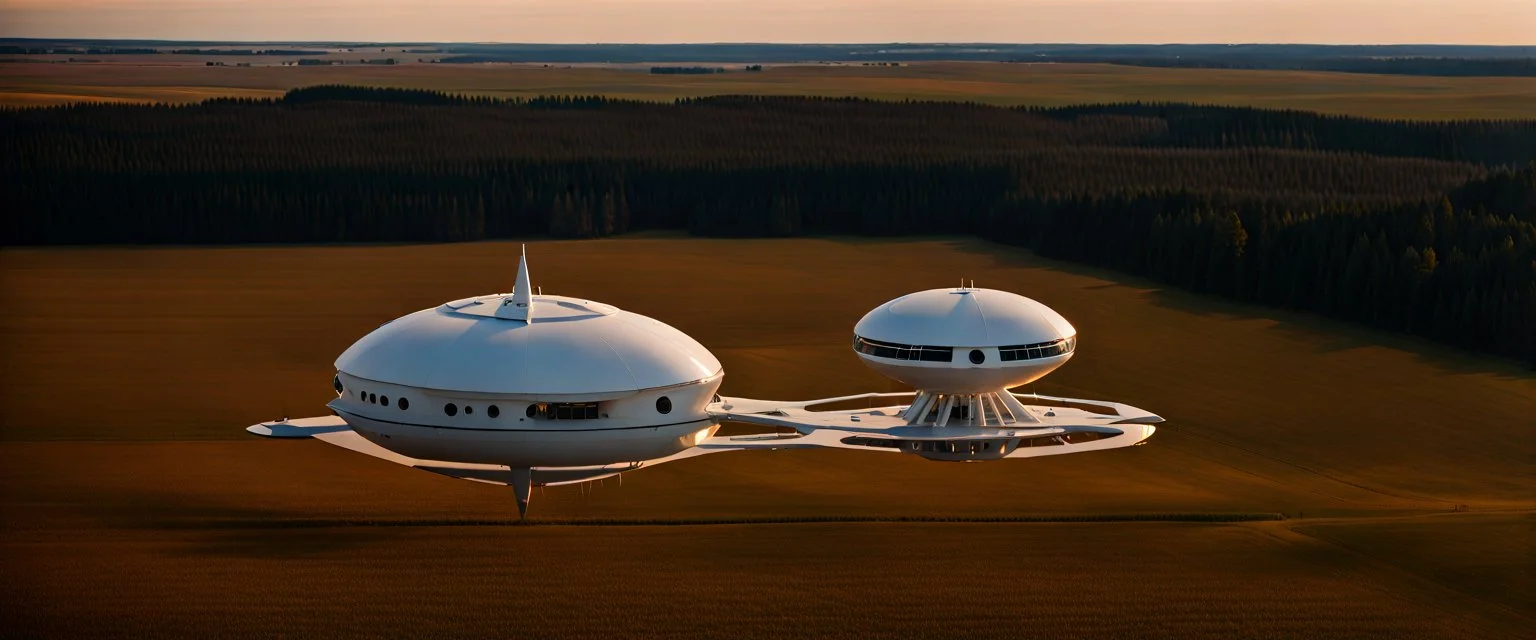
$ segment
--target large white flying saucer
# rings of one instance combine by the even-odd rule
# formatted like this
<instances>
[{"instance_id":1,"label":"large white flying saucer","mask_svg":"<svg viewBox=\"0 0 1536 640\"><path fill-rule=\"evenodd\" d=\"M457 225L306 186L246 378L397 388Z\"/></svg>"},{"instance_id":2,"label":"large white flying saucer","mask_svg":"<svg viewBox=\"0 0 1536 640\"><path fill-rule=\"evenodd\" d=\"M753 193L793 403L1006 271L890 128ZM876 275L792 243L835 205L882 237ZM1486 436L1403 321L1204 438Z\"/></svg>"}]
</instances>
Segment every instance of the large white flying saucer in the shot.
<instances>
[{"instance_id":1,"label":"large white flying saucer","mask_svg":"<svg viewBox=\"0 0 1536 640\"><path fill-rule=\"evenodd\" d=\"M660 321L589 300L537 293L523 258L513 292L457 300L400 317L360 339L337 358L331 416L259 423L247 431L268 437L313 438L396 463L464 479L512 486L524 515L532 486L585 482L688 457L728 451L819 447L915 455L934 460L968 462L1064 454L1132 446L1151 436L1160 416L1119 403L1015 394L1008 389L1040 378L1069 360L1077 348L1077 331L1062 316L1039 302L1009 292L968 287L922 291L897 298L872 310L854 326L853 350L869 367L915 388L911 392L865 394L791 402L717 396L725 372L705 346ZM902 404L859 410L813 411L812 406L865 398L911 399ZM749 436L715 437L722 420L761 425L776 430Z\"/></svg>"}]
</instances>

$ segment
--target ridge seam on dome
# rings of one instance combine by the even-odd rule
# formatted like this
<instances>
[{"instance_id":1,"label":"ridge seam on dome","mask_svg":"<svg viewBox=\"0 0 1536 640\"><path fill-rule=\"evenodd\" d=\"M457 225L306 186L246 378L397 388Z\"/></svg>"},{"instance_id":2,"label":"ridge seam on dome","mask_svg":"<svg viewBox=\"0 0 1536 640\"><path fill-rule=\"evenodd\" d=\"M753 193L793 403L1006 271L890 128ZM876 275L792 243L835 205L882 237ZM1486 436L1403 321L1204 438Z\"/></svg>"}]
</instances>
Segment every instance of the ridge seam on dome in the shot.
<instances>
[{"instance_id":1,"label":"ridge seam on dome","mask_svg":"<svg viewBox=\"0 0 1536 640\"><path fill-rule=\"evenodd\" d=\"M984 306L979 295L979 291L975 291L967 298L971 298L976 307L977 311L981 318L982 330L988 344L992 344L993 340L990 334L990 328Z\"/></svg>"},{"instance_id":2,"label":"ridge seam on dome","mask_svg":"<svg viewBox=\"0 0 1536 640\"><path fill-rule=\"evenodd\" d=\"M624 368L630 380L630 386L638 390L642 387L634 372L622 354L607 340L606 336L598 334L598 338L614 355Z\"/></svg>"}]
</instances>

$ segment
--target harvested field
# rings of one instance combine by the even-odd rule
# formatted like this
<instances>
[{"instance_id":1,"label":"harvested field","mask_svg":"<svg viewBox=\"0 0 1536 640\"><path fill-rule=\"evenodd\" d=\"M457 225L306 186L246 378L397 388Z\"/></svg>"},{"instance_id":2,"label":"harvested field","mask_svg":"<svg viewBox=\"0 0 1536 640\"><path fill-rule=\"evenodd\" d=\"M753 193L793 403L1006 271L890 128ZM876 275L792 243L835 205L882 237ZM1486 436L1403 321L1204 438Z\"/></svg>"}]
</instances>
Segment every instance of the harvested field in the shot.
<instances>
[{"instance_id":1,"label":"harvested field","mask_svg":"<svg viewBox=\"0 0 1536 640\"><path fill-rule=\"evenodd\" d=\"M206 67L201 60L166 60L161 56L99 56L95 63L0 62L0 105L29 106L98 100L184 103L220 96L275 97L292 88L321 84L424 88L457 93L503 97L578 94L650 100L729 94L855 96L879 99L959 100L1004 105L1058 106L1072 104L1134 101L1161 102L1169 101L1295 109L1373 117L1441 120L1471 118L1536 118L1536 78L1429 77L1318 72L1151 68L1095 64L918 63L902 67L823 65L771 66L763 72L696 75L654 75L633 66L604 67L525 64L414 64L395 65Z\"/></svg>"},{"instance_id":2,"label":"harvested field","mask_svg":"<svg viewBox=\"0 0 1536 640\"><path fill-rule=\"evenodd\" d=\"M449 299L509 288L517 243L317 247L10 249L0 252L0 349L5 361L0 406L0 556L4 627L23 636L609 635L771 637L1012 635L1027 627L1041 637L1517 637L1532 624L1529 575L1536 377L1516 365L1302 315L1215 301L973 240L713 240L644 236L528 245L533 281L552 293L589 297L667 321L709 346L726 366L725 393L763 397L821 397L895 386L863 368L847 347L850 326L868 309L894 296L967 278L1034 297L1064 313L1083 336L1077 357L1037 386L1039 393L1120 400L1156 411L1170 420L1145 447L1013 463L957 465L835 451L729 453L664 466L591 487L552 488L534 497L533 518L548 521L869 520L660 526L505 526L516 511L506 490L409 470L318 443L248 438L242 426L282 414L323 414L334 356L381 321ZM1252 522L901 522L905 519L1212 519L1273 512L1288 520Z\"/></svg>"},{"instance_id":3,"label":"harvested field","mask_svg":"<svg viewBox=\"0 0 1536 640\"><path fill-rule=\"evenodd\" d=\"M1363 638L1518 637L1518 618L1429 602L1411 581L1358 568L1349 553L1324 545L1296 545L1238 526L1155 524L1093 525L1013 525L829 524L678 527L528 527L169 531L7 538L6 627L50 635L142 637L190 636L407 637L471 636L574 637L705 637L732 638L833 637L1016 637L1024 624L1032 637L1332 637Z\"/></svg>"}]
</instances>

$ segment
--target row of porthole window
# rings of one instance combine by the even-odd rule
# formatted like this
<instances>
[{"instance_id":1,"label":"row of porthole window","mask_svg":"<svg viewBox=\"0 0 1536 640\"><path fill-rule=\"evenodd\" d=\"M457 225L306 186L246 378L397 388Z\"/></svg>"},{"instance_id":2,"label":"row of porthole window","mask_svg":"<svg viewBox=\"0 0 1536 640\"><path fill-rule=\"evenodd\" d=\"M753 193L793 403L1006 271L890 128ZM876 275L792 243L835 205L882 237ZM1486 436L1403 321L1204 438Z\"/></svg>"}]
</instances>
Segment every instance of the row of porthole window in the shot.
<instances>
[{"instance_id":1,"label":"row of porthole window","mask_svg":"<svg viewBox=\"0 0 1536 640\"><path fill-rule=\"evenodd\" d=\"M380 396L376 394L359 390L357 394L360 401L383 406L390 406L391 402L389 396ZM338 395L345 393L345 388L338 375L333 376L333 387ZM408 410L410 402L403 397L396 397L395 405L401 410Z\"/></svg>"},{"instance_id":2,"label":"row of porthole window","mask_svg":"<svg viewBox=\"0 0 1536 640\"><path fill-rule=\"evenodd\" d=\"M360 399L367 402L384 406L390 406L391 402L389 396L378 396L377 394L360 391L358 393ZM403 397L397 397L395 401L395 406L402 410L409 409L409 401Z\"/></svg>"},{"instance_id":3,"label":"row of porthole window","mask_svg":"<svg viewBox=\"0 0 1536 640\"><path fill-rule=\"evenodd\" d=\"M455 416L460 412L460 407L454 403L448 403L444 405L444 413L449 416ZM500 408L496 405L490 405L486 407L485 414L492 419L500 417ZM465 404L461 409L465 415L474 415L474 406Z\"/></svg>"},{"instance_id":4,"label":"row of porthole window","mask_svg":"<svg viewBox=\"0 0 1536 640\"><path fill-rule=\"evenodd\" d=\"M525 411L526 418L534 418L542 415L551 419L595 419L599 417L599 403L537 403L528 405ZM657 399L655 406L658 413L667 414L673 409L669 397L663 396ZM451 417L459 413L460 407L454 403L446 403L444 407L444 413ZM500 414L499 406L491 405L486 408L486 415L491 418L498 418ZM462 410L465 415L473 415L473 405L463 405Z\"/></svg>"},{"instance_id":5,"label":"row of porthole window","mask_svg":"<svg viewBox=\"0 0 1536 640\"><path fill-rule=\"evenodd\" d=\"M582 411L580 416L554 415L554 411L549 411L550 405L530 404L525 411L528 418L533 418L544 413L549 413L551 418L571 418L578 417L591 419L597 417L597 403L590 403L590 407L585 404L581 405ZM374 393L357 391L359 399L371 404L390 406L389 396L380 396ZM657 399L655 406L658 413L669 414L672 408L671 400L666 395ZM444 407L445 415L456 416L461 409L454 403L447 403ZM499 418L500 412L498 405L489 405L486 409L486 415L491 418ZM401 410L409 409L409 401L403 397L396 397L396 406ZM339 395L345 391L339 376L333 377L333 385ZM462 410L465 415L473 415L474 409L472 405L464 405Z\"/></svg>"}]
</instances>

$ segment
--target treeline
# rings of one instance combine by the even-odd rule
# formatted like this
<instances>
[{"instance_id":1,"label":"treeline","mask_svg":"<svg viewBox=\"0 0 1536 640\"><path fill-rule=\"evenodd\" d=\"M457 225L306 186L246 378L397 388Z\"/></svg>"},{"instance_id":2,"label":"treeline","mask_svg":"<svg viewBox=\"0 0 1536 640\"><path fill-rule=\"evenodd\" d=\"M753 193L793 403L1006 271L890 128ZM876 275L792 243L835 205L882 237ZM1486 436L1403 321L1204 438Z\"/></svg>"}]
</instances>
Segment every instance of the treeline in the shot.
<instances>
[{"instance_id":1,"label":"treeline","mask_svg":"<svg viewBox=\"0 0 1536 640\"><path fill-rule=\"evenodd\" d=\"M1055 199L1015 198L992 211L991 226L1007 243L1025 246L1045 256L1115 268L1199 292L1320 313L1397 331L1414 333L1459 346L1524 358L1536 366L1536 209L1494 211L1486 206L1513 194L1491 194L1485 186L1522 184L1527 200L1536 192L1536 168L1475 182L1474 191L1492 196L1459 210L1450 201L1361 208L1325 207L1295 212L1187 192Z\"/></svg>"},{"instance_id":2,"label":"treeline","mask_svg":"<svg viewBox=\"0 0 1536 640\"><path fill-rule=\"evenodd\" d=\"M1071 120L1089 116L1124 116L1156 119L1166 123L1167 133L1154 143L1169 146L1234 148L1257 147L1343 151L1386 156L1407 156L1466 161L1487 165L1521 166L1536 159L1536 119L1512 121L1488 120L1465 120L1450 122L1383 120L1292 110L1278 110L1243 107L1214 107L1179 104L1122 103L1060 107L1039 110L1046 115Z\"/></svg>"},{"instance_id":3,"label":"treeline","mask_svg":"<svg viewBox=\"0 0 1536 640\"><path fill-rule=\"evenodd\" d=\"M98 55L151 54L159 54L159 50L151 48L127 47L91 47L87 48L73 47L31 47L7 45L0 47L0 55L7 55L30 54L34 55L43 54Z\"/></svg>"},{"instance_id":4,"label":"treeline","mask_svg":"<svg viewBox=\"0 0 1536 640\"><path fill-rule=\"evenodd\" d=\"M0 55L34 54L139 55L174 54L185 55L254 56L278 56L323 55L328 51L304 49L234 49L212 48L177 48L165 49L150 47L63 47L0 45Z\"/></svg>"},{"instance_id":5,"label":"treeline","mask_svg":"<svg viewBox=\"0 0 1536 640\"><path fill-rule=\"evenodd\" d=\"M1536 76L1536 58L1526 57L1491 58L1449 57L1352 57L1296 58L1243 57L1216 55L1202 57L1170 55L1165 56L1069 55L1044 56L1013 60L1017 62L1097 63L1147 67L1322 71L1394 75L1516 77Z\"/></svg>"},{"instance_id":6,"label":"treeline","mask_svg":"<svg viewBox=\"0 0 1536 640\"><path fill-rule=\"evenodd\" d=\"M726 69L722 67L688 66L654 66L649 69L650 74L673 75L703 75L725 73Z\"/></svg>"},{"instance_id":7,"label":"treeline","mask_svg":"<svg viewBox=\"0 0 1536 640\"><path fill-rule=\"evenodd\" d=\"M1383 120L1300 111L1162 103L1124 103L1045 108L1029 107L1005 108L954 102L886 102L855 98L817 98L770 96L723 96L677 99L674 110L663 104L590 95L499 98L451 94L430 90L325 85L292 90L278 99L219 98L197 105L157 108L183 111L144 115L145 120L187 120L206 116L209 108L225 106L295 105L328 102L365 102L390 105L479 106L565 111L599 109L613 117L571 116L585 133L616 135L614 140L594 140L587 148L598 149L640 136L666 140L672 131L623 132L625 128L660 120L691 135L721 136L707 141L727 143L737 136L764 135L798 151L858 154L887 147L886 138L927 153L979 147L978 154L994 154L1002 149L1092 145L1239 149L1254 148L1329 151L1513 166L1536 161L1536 119L1436 121ZM516 146L500 157L540 151L541 142L564 143L584 132L576 130L562 136L498 140ZM420 122L447 137L473 130L473 119L487 115L457 113L454 123ZM45 109L78 110L82 117L115 117L116 111L101 105L82 104ZM451 146L478 158L490 152L483 137ZM693 119L695 112L752 114L738 123L732 118ZM773 126L800 126L799 135L781 137L766 130ZM378 126L392 126L383 121L412 116L397 112L380 112ZM900 128L906 125L927 125L929 120L943 120L935 130ZM763 154L760 148L743 155L727 146L717 151L735 156ZM273 112L298 122L314 114ZM430 145L416 154L442 153L444 145ZM836 137L828 140L806 132L825 129ZM485 134L498 135L515 129L500 127ZM556 113L533 118L561 118ZM1012 144L1020 136L1027 145Z\"/></svg>"},{"instance_id":8,"label":"treeline","mask_svg":"<svg viewBox=\"0 0 1536 640\"><path fill-rule=\"evenodd\" d=\"M1055 109L1008 109L969 104L733 96L651 104L592 96L502 100L413 90L315 86L275 100L223 99L190 106L87 105L0 111L0 183L7 211L5 244L453 241L537 235L588 237L645 229L682 229L709 236L974 234L1058 258L1112 267L1197 291L1316 312L1536 362L1536 128L1529 121L1390 122L1292 112L1177 105L1095 105Z\"/></svg>"},{"instance_id":9,"label":"treeline","mask_svg":"<svg viewBox=\"0 0 1536 640\"><path fill-rule=\"evenodd\" d=\"M171 49L167 53L186 55L252 56L300 56L323 55L329 53L324 50L302 49L229 49L207 48L186 48L182 49ZM150 53L160 53L160 50L149 50Z\"/></svg>"},{"instance_id":10,"label":"treeline","mask_svg":"<svg viewBox=\"0 0 1536 640\"><path fill-rule=\"evenodd\" d=\"M238 98L217 98L204 101L204 106L233 105L258 106L276 102L286 105L298 105L328 102L365 102L394 105L472 106L500 106L563 109L610 108L628 105L632 106L647 105L652 103L613 99L598 95L576 96L571 95L503 98L461 95L426 89L367 87L344 85L319 85L287 91L282 98L274 99Z\"/></svg>"}]
</instances>

